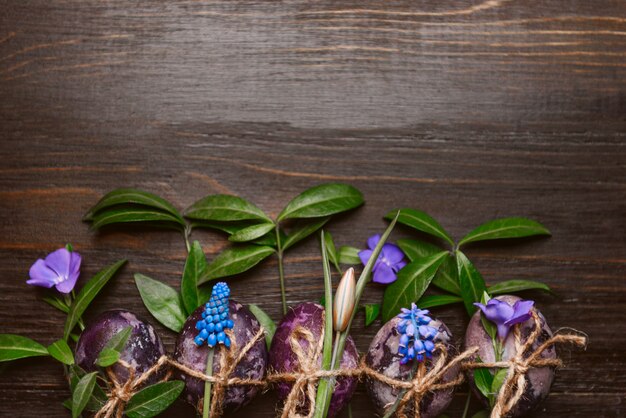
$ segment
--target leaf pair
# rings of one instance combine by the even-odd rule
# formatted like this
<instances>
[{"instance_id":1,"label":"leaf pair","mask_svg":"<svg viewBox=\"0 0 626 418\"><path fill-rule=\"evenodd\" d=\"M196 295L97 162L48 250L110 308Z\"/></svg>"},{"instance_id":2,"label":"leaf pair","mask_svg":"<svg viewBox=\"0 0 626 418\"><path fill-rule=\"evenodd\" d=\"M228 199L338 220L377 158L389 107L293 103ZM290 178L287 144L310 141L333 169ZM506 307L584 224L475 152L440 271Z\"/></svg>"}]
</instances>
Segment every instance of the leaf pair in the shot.
<instances>
[{"instance_id":1,"label":"leaf pair","mask_svg":"<svg viewBox=\"0 0 626 418\"><path fill-rule=\"evenodd\" d=\"M94 229L98 229L107 225L123 223L153 223L164 226L172 226L178 229L185 229L186 223L179 211L168 201L154 194L137 189L127 188L120 188L107 193L100 201L87 212L83 220L91 222Z\"/></svg>"},{"instance_id":2,"label":"leaf pair","mask_svg":"<svg viewBox=\"0 0 626 418\"><path fill-rule=\"evenodd\" d=\"M219 278L238 274L248 270L275 252L284 252L317 231L326 224L332 215L352 209L363 203L362 193L350 185L334 183L327 183L308 189L291 200L274 221L259 208L241 197L226 195L210 195L196 202L184 213L196 226L207 227L222 230L230 235L229 240L234 242L247 244L230 248L221 253L208 267L201 279L200 283ZM286 220L296 220L288 235L277 225Z\"/></svg>"}]
</instances>

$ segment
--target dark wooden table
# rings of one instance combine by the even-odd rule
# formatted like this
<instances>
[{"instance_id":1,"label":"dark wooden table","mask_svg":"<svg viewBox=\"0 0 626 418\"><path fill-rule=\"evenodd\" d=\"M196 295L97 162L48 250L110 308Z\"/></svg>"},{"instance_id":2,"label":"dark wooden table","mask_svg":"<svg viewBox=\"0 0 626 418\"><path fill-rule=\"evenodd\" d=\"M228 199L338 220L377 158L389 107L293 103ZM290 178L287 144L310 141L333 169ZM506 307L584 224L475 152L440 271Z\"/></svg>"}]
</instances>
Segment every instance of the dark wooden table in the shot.
<instances>
[{"instance_id":1,"label":"dark wooden table","mask_svg":"<svg viewBox=\"0 0 626 418\"><path fill-rule=\"evenodd\" d=\"M434 215L456 237L492 217L523 215L539 220L553 232L553 238L477 245L467 249L490 284L509 278L542 279L554 288L559 297L531 294L554 328L569 326L586 331L591 339L587 352L563 351L567 367L560 371L549 398L535 417L616 417L626 415L626 238L626 3L622 0L436 1L176 1L0 0L0 332L24 334L48 344L61 336L64 316L38 300L43 294L24 284L31 262L70 241L84 258L83 278L121 257L131 261L89 309L88 318L108 308L125 307L149 318L132 280L132 272L143 272L173 285L178 283L186 252L177 233L122 228L94 234L79 219L102 194L117 186L135 186L163 195L182 208L209 193L234 193L249 198L274 216L295 193L323 181L347 181L364 191L366 206L333 222L329 229L340 244L363 245L368 236L385 228L381 216L394 206L418 207ZM0 417L69 416L60 403L69 396L59 365L45 358L5 365L0 376ZM317 300L323 290L319 252L314 238L287 256L288 302ZM280 300L275 261L268 261L252 273L230 280L235 296L246 303L257 302L279 320ZM258 398L237 416L274 417L277 406L273 394ZM210 259L228 244L221 234L199 231L192 237L201 241ZM461 307L435 310L461 339L466 319ZM381 322L365 329L359 320L354 333L359 348L364 351ZM362 387L353 399L354 417L374 416ZM449 416L460 417L467 388L459 389ZM191 408L179 404L167 416L192 416ZM383 289L372 287L366 294L367 302L379 301ZM170 350L176 336L158 326ZM400 227L395 238L409 233Z\"/></svg>"}]
</instances>

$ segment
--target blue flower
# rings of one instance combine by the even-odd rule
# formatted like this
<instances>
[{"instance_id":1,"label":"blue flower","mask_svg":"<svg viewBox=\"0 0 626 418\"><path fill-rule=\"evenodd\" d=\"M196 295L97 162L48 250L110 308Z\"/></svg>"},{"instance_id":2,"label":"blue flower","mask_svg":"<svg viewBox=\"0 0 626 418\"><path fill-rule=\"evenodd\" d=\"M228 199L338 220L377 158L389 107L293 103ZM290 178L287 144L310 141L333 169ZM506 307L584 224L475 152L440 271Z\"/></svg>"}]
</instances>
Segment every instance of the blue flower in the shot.
<instances>
[{"instance_id":1,"label":"blue flower","mask_svg":"<svg viewBox=\"0 0 626 418\"><path fill-rule=\"evenodd\" d=\"M80 274L81 256L75 252L71 252L66 248L61 248L47 255L45 259L38 259L31 267L29 273L30 278L26 283L32 285L50 288L55 286L58 291L65 294L69 293L73 290L78 278Z\"/></svg>"},{"instance_id":2,"label":"blue flower","mask_svg":"<svg viewBox=\"0 0 626 418\"><path fill-rule=\"evenodd\" d=\"M425 358L431 358L435 347L434 341L438 333L438 329L429 325L432 321L428 310L421 310L413 302L410 310L402 307L402 311L398 316L401 320L397 327L400 337L398 353L402 358L399 363L405 364L415 359L419 362L424 361Z\"/></svg>"},{"instance_id":3,"label":"blue flower","mask_svg":"<svg viewBox=\"0 0 626 418\"><path fill-rule=\"evenodd\" d=\"M196 328L199 332L194 341L196 345L200 346L205 343L211 348L218 344L222 344L226 347L230 347L231 343L230 338L225 334L225 330L233 328L234 323L229 317L229 302L230 290L227 284L222 281L213 286L211 298L205 305L201 320L197 321Z\"/></svg>"},{"instance_id":4,"label":"blue flower","mask_svg":"<svg viewBox=\"0 0 626 418\"><path fill-rule=\"evenodd\" d=\"M404 254L398 246L386 242L383 246L378 258L375 263L373 269L373 281L378 283L387 284L394 282L397 278L398 271L404 267L407 263L404 258ZM359 256L363 265L366 265L372 255L374 249L380 240L381 234L376 234L368 239L367 244L369 249L365 250L359 252Z\"/></svg>"}]
</instances>

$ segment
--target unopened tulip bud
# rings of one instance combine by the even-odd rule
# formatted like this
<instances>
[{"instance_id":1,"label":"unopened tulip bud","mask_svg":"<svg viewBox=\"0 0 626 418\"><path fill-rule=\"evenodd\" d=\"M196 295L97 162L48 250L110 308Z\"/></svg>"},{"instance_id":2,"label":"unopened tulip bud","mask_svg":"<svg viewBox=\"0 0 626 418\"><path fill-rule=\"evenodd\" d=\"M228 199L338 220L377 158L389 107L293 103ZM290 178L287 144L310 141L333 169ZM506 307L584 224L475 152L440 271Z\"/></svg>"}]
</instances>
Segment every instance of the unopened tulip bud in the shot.
<instances>
[{"instance_id":1,"label":"unopened tulip bud","mask_svg":"<svg viewBox=\"0 0 626 418\"><path fill-rule=\"evenodd\" d=\"M344 274L340 281L335 295L333 309L333 324L335 331L339 332L344 331L347 327L355 306L355 294L356 288L355 273L353 268L349 268Z\"/></svg>"}]
</instances>

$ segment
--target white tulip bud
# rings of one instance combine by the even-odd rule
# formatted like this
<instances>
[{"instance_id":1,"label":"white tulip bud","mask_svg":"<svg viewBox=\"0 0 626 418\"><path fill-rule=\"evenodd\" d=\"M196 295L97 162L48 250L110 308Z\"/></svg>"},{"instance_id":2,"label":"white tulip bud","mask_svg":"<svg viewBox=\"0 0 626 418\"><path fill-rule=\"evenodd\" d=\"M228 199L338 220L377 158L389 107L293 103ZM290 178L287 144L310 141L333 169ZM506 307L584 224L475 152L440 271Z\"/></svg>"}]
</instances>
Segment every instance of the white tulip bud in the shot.
<instances>
[{"instance_id":1,"label":"white tulip bud","mask_svg":"<svg viewBox=\"0 0 626 418\"><path fill-rule=\"evenodd\" d=\"M347 327L355 306L355 296L356 288L355 273L353 268L349 268L344 274L339 283L335 296L333 306L333 324L335 331L339 332L344 331Z\"/></svg>"}]
</instances>

